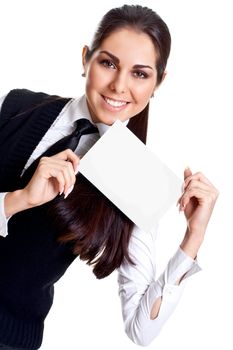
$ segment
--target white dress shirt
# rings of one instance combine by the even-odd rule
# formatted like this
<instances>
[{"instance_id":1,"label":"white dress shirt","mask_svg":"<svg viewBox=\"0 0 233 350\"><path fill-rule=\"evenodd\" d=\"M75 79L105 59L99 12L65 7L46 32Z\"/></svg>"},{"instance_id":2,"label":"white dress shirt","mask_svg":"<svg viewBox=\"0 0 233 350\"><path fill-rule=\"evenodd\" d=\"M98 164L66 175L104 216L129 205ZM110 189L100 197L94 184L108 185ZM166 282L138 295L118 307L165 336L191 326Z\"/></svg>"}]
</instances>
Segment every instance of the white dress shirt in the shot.
<instances>
[{"instance_id":1,"label":"white dress shirt","mask_svg":"<svg viewBox=\"0 0 233 350\"><path fill-rule=\"evenodd\" d=\"M158 334L160 330L177 305L188 277L196 272L200 270L200 266L179 247L172 258L170 259L164 272L158 278L156 271L156 263L155 244L158 225L150 232L141 231L135 224L129 246L129 253L136 265L131 265L125 260L118 270L119 293L122 306L122 313L125 325L126 334L137 344L147 346ZM61 112L29 158L24 170L52 144L62 137L71 133L74 128L74 122L80 118L87 118L94 124L91 118L84 95L80 98L71 99L64 107ZM100 123L96 123L99 133L88 135L83 135L75 152L79 156L83 156L89 149L108 128L110 126ZM4 209L4 198L6 193L0 193L0 235L7 236L7 227L9 218L6 220ZM150 319L151 308L158 297L162 297L162 302L158 316L153 320ZM4 98L0 98L0 108ZM182 278L182 280L179 285L175 284Z\"/></svg>"}]
</instances>

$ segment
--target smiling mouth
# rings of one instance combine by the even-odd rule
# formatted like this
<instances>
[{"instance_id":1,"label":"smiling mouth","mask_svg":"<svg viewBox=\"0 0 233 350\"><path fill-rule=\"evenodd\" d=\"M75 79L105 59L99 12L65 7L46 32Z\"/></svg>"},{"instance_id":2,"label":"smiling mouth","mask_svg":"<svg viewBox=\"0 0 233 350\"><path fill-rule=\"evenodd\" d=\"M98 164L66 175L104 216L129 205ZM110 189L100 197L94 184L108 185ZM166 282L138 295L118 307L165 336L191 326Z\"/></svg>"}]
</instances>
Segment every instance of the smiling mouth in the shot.
<instances>
[{"instance_id":1,"label":"smiling mouth","mask_svg":"<svg viewBox=\"0 0 233 350\"><path fill-rule=\"evenodd\" d=\"M122 107L128 104L129 102L117 100L111 99L107 97L102 95L102 96L106 103L113 107L120 108L118 107Z\"/></svg>"}]
</instances>

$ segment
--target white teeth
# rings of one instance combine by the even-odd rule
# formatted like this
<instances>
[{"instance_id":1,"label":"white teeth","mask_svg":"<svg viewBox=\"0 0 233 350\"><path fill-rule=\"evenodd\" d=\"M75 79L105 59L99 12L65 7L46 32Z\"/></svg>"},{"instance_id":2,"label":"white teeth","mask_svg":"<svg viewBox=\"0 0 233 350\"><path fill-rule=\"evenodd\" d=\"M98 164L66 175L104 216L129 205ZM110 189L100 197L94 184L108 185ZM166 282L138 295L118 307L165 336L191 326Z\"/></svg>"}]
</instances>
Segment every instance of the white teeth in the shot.
<instances>
[{"instance_id":1,"label":"white teeth","mask_svg":"<svg viewBox=\"0 0 233 350\"><path fill-rule=\"evenodd\" d=\"M120 107L127 104L127 102L115 101L110 99L106 97L104 97L105 101L109 104L114 107Z\"/></svg>"}]
</instances>

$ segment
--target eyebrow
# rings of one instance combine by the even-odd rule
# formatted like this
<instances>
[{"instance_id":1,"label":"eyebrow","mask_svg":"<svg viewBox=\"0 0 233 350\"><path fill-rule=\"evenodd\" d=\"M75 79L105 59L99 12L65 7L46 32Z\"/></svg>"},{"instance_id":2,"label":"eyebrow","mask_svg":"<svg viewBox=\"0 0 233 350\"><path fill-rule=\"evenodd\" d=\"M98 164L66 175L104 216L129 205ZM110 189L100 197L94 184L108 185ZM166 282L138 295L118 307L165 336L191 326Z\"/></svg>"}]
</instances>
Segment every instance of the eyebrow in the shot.
<instances>
[{"instance_id":1,"label":"eyebrow","mask_svg":"<svg viewBox=\"0 0 233 350\"><path fill-rule=\"evenodd\" d=\"M120 61L120 59L111 53L105 50L101 50L103 51L100 51L100 53L103 53L108 55L115 63L119 65ZM152 67L148 65L137 64L133 66L134 69L138 69L147 68L154 70L153 69Z\"/></svg>"}]
</instances>

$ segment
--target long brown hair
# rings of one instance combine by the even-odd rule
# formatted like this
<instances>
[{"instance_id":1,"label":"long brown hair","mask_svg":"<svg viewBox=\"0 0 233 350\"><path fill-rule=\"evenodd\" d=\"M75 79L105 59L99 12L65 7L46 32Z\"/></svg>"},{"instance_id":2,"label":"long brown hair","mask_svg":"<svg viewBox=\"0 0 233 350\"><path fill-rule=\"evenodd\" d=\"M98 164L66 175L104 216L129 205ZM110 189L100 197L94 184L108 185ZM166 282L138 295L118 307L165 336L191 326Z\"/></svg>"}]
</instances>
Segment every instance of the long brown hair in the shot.
<instances>
[{"instance_id":1,"label":"long brown hair","mask_svg":"<svg viewBox=\"0 0 233 350\"><path fill-rule=\"evenodd\" d=\"M120 266L124 259L133 264L128 252L128 245L131 235L134 223L110 201L93 185L83 176L79 173L73 190L67 199L63 200L57 197L52 206L52 212L55 217L55 221L58 226L61 233L59 240L64 243L68 243L72 244L74 253L79 255L80 259L84 260L88 264L93 266L93 272L97 278L104 278ZM123 27L130 27L148 34L153 42L158 56L156 67L158 75L157 81L157 85L161 83L169 54L171 41L169 30L163 20L155 12L148 8L137 5L125 5L118 8L114 8L105 14L94 36L92 44L86 55L86 60L88 61L101 44L103 40L116 30ZM142 142L146 143L148 121L149 104L137 115L131 118L127 126Z\"/></svg>"}]
</instances>

